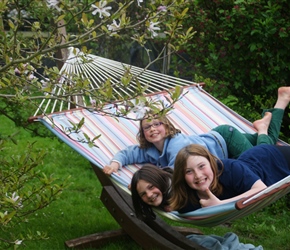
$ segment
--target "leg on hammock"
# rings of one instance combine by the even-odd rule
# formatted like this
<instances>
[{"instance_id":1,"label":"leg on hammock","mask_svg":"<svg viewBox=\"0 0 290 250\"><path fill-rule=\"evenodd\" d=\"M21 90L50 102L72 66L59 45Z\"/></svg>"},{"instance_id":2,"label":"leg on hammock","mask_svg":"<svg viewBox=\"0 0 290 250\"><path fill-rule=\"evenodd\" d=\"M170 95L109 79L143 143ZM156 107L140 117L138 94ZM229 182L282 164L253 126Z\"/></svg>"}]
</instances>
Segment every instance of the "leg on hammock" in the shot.
<instances>
[{"instance_id":1,"label":"leg on hammock","mask_svg":"<svg viewBox=\"0 0 290 250\"><path fill-rule=\"evenodd\" d=\"M222 135L226 142L229 156L229 158L239 158L240 154L256 145L265 144L273 145L277 141L280 130L281 122L279 122L279 126L277 122L279 116L282 120L281 112L279 112L283 110L278 110L274 111L275 117L274 121L272 123L272 113L266 111L263 118L254 122L253 125L258 131L258 133L250 134L242 133L238 130L232 126L228 125L221 125L213 129L214 130ZM272 130L271 130L273 134L268 136L268 130L269 126L272 126ZM279 131L276 130L279 129Z\"/></svg>"},{"instance_id":2,"label":"leg on hammock","mask_svg":"<svg viewBox=\"0 0 290 250\"><path fill-rule=\"evenodd\" d=\"M220 125L213 129L215 131L222 135L227 145L228 152L229 158L237 158L240 154L246 150L254 146L250 143L250 141L244 136L245 135L232 126L228 125Z\"/></svg>"},{"instance_id":3,"label":"leg on hammock","mask_svg":"<svg viewBox=\"0 0 290 250\"><path fill-rule=\"evenodd\" d=\"M266 112L262 119L256 120L253 124L253 125L257 130L257 140L255 144L252 146L264 144L273 145L277 142L278 138L278 137L276 139L272 139L272 135L271 137L269 133L268 135L269 126L272 120L272 113L268 112ZM276 135L278 136L278 134Z\"/></svg>"},{"instance_id":4,"label":"leg on hammock","mask_svg":"<svg viewBox=\"0 0 290 250\"><path fill-rule=\"evenodd\" d=\"M268 129L268 135L273 143L271 143L264 141L266 139L262 137L260 142L258 137L258 133L250 134L245 134L246 138L250 141L252 145L267 144L276 144L279 137L282 121L284 114L284 110L282 109L274 108L272 109L264 109L262 115L263 119L265 115L268 111L272 114L272 118ZM258 130L258 126L261 124L259 124L262 119L258 120L253 123L254 127Z\"/></svg>"},{"instance_id":5,"label":"leg on hammock","mask_svg":"<svg viewBox=\"0 0 290 250\"><path fill-rule=\"evenodd\" d=\"M279 137L282 122L285 108L288 107L290 99L290 87L280 87L278 90L278 95L277 100L274 106L274 108L270 109L264 109L262 113L262 117L264 117L265 113L268 112L272 113L272 119L268 129L268 134L271 138L273 140L274 144L276 144ZM253 134L244 134L251 143L253 146L257 141L257 133Z\"/></svg>"}]
</instances>

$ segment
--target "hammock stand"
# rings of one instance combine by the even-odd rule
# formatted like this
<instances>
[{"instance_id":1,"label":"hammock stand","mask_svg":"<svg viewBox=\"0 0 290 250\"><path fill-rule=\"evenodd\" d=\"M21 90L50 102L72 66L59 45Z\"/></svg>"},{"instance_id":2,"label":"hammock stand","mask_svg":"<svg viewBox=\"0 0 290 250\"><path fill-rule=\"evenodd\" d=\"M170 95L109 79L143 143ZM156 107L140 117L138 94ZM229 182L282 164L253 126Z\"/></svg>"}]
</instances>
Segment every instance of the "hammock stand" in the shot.
<instances>
[{"instance_id":1,"label":"hammock stand","mask_svg":"<svg viewBox=\"0 0 290 250\"><path fill-rule=\"evenodd\" d=\"M101 197L103 203L122 229L117 231L100 233L66 241L66 246L72 248L98 247L107 242L128 235L145 249L204 249L183 236L189 234L203 234L200 230L192 228L171 227L157 216L156 220L142 221L136 218L133 208L130 193L127 187L134 172L142 166L138 165L123 166L118 175L114 174L109 177L102 172L102 168L117 151L129 145L136 144L135 136L138 130L138 122L122 118L117 121L112 117L95 112L86 106L86 101L83 97L79 97L74 101L82 107L64 107L64 102L59 103L44 99L30 121L40 121L59 138L91 162L91 165L103 187ZM177 85L182 86L187 93L174 106L174 110L170 112L169 117L176 127L180 128L185 134L198 134L203 133L220 124L229 124L237 127L240 131L249 133L254 131L251 123L234 112L203 90L200 85L192 82L135 67L92 55L88 55L90 60L83 62L83 56L71 56L64 65L60 73L66 77L61 77L60 84L56 85L54 91L55 95L66 94L62 84L71 84L70 75L78 74L85 79L89 79L92 89L96 88L109 77L118 83L128 66L132 73L137 76L140 83L150 85L148 98L165 102L170 98L168 92L161 90L173 88ZM159 210L154 211L173 220L200 226L215 226L231 220L243 217L268 205L290 192L290 176L270 187L251 198L245 199L219 206L200 209L183 215L176 212L165 213ZM86 121L78 133L67 133L72 126L71 122L77 124L83 117ZM103 135L96 142L97 147L89 147L86 142L86 136L93 138L99 134ZM121 95L123 91L134 93L135 82L131 82L130 89L115 90L115 96ZM112 115L115 111L111 107Z\"/></svg>"}]
</instances>

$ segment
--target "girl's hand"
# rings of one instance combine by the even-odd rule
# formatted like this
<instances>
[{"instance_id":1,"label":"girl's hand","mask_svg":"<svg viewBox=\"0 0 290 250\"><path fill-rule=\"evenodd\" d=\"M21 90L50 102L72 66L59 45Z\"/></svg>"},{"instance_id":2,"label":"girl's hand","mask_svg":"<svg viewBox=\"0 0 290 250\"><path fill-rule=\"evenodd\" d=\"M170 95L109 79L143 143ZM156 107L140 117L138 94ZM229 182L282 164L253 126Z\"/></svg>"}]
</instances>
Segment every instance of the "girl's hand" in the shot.
<instances>
[{"instance_id":1,"label":"girl's hand","mask_svg":"<svg viewBox=\"0 0 290 250\"><path fill-rule=\"evenodd\" d=\"M103 171L105 174L110 175L114 172L117 173L118 173L119 165L117 162L113 162L109 165L104 166Z\"/></svg>"},{"instance_id":2,"label":"girl's hand","mask_svg":"<svg viewBox=\"0 0 290 250\"><path fill-rule=\"evenodd\" d=\"M218 205L222 203L221 200L218 199L209 189L209 188L206 189L206 193L208 197L209 198L201 199L199 201L202 207L206 207Z\"/></svg>"}]
</instances>

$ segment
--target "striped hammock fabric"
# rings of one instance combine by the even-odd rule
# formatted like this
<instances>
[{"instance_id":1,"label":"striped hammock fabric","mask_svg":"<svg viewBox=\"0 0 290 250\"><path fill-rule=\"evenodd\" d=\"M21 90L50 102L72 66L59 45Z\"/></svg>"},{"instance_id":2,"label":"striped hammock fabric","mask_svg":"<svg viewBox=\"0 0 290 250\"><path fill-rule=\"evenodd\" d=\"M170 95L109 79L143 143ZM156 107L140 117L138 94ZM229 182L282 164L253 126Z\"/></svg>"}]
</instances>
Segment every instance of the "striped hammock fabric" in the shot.
<instances>
[{"instance_id":1,"label":"striped hammock fabric","mask_svg":"<svg viewBox=\"0 0 290 250\"><path fill-rule=\"evenodd\" d=\"M132 119L116 118L84 108L80 108L54 113L47 115L34 116L32 120L41 122L59 138L96 166L102 168L109 163L114 154L132 144L137 144L136 137L138 130L139 122ZM174 104L174 109L167 115L171 122L185 134L196 134L205 133L218 125L225 124L229 124L234 126L242 132L253 133L255 132L250 122L245 119L211 96L198 85L196 84L184 88L184 93L186 93L179 101ZM264 190L254 197L247 200L243 200L213 207L204 208L185 214L180 214L174 211L169 213L156 209L155 211L173 220L201 226L215 226L231 220L243 217L260 209L272 203L290 191L290 175L289 177ZM122 167L118 174L112 174L111 179L123 189L130 193L127 187L131 180L133 173L141 167L140 165L130 165ZM166 103L170 97L169 92L164 91L149 95L147 98L155 101L160 100ZM73 131L72 124L77 124L83 119L85 120L84 124L77 133ZM102 135L95 142L95 146L91 148L87 142L87 137L92 139L98 135ZM131 113L129 117L133 118L139 114ZM115 111L113 107L109 107L113 115Z\"/></svg>"}]
</instances>

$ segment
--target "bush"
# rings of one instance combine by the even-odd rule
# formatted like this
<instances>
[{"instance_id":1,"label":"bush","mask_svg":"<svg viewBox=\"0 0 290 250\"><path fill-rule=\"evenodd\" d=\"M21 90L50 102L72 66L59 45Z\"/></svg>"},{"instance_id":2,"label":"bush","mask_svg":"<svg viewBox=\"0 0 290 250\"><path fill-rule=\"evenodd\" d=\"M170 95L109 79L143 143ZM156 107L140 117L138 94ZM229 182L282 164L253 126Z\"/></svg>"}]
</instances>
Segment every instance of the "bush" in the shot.
<instances>
[{"instance_id":1,"label":"bush","mask_svg":"<svg viewBox=\"0 0 290 250\"><path fill-rule=\"evenodd\" d=\"M197 0L190 4L189 11L191 18L187 20L187 26L192 26L197 32L190 42L184 48L187 53L190 57L191 69L186 71L192 77L196 74L199 78L194 78L195 82L201 78L200 77L212 79L211 84L208 85L207 90L221 100L230 101L233 108L239 113L249 119L257 117L263 107L272 107L277 96L277 91L278 87L289 83L290 56L288 48L290 29L290 18L288 14L290 9L289 2L285 0L255 1L250 1L240 0L236 1L230 0L201 1ZM284 124L289 124L289 118L285 117ZM239 101L234 102L232 97L228 100L230 94ZM287 127L284 132L289 130ZM176 68L176 64L172 67Z\"/></svg>"},{"instance_id":2,"label":"bush","mask_svg":"<svg viewBox=\"0 0 290 250\"><path fill-rule=\"evenodd\" d=\"M66 185L65 182L61 184L56 184L56 179L52 176L47 176L42 172L38 170L38 166L42 163L45 153L42 149L38 152L33 149L33 144L28 145L25 153L18 155L16 151L11 158L6 155L10 155L6 151L9 150L8 141L12 140L15 144L16 142L10 135L9 137L1 136L0 141L0 179L1 183L0 194L0 229L5 235L9 235L9 238L0 238L0 248L3 249L13 245L16 247L21 244L23 240L28 240L43 239L47 236L41 232L34 233L28 232L24 235L15 235L13 228L18 227L22 223L27 223L30 215L47 206L52 202L57 199Z\"/></svg>"}]
</instances>

